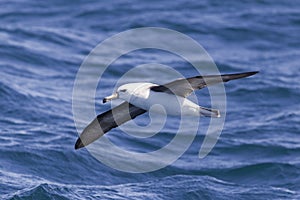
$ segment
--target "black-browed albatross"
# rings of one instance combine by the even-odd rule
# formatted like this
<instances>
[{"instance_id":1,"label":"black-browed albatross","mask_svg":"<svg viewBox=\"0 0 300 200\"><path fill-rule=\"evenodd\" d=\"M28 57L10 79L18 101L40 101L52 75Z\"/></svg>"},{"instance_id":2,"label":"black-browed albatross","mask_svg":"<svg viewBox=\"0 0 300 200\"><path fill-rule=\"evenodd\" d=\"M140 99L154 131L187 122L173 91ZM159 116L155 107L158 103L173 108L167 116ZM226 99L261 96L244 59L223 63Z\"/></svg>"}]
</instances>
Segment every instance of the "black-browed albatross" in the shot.
<instances>
[{"instance_id":1,"label":"black-browed albatross","mask_svg":"<svg viewBox=\"0 0 300 200\"><path fill-rule=\"evenodd\" d=\"M95 141L113 128L117 127L130 120L148 111L153 105L158 104L163 106L166 114L171 115L179 116L181 115L215 117L220 117L220 112L217 110L209 108L205 108L198 105L186 98L194 91L215 84L222 82L227 82L231 80L238 79L254 75L259 71L254 71L250 72L231 74L217 75L197 76L185 79L179 79L163 85L159 85L151 83L131 83L120 86L112 95L103 99L103 104L113 99L121 99L126 101L123 103L99 115L85 128L76 142L75 149L81 148ZM161 108L153 111L161 112Z\"/></svg>"}]
</instances>

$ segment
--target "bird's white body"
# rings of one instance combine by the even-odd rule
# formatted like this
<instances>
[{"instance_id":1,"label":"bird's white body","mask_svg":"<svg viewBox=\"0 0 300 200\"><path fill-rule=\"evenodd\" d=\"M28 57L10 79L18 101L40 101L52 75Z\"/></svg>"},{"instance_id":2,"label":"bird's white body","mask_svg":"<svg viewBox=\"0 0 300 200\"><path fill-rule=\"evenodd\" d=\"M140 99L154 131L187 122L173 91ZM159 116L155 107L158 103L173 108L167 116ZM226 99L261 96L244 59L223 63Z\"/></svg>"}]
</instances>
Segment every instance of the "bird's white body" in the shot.
<instances>
[{"instance_id":1,"label":"bird's white body","mask_svg":"<svg viewBox=\"0 0 300 200\"><path fill-rule=\"evenodd\" d=\"M188 99L183 97L172 94L161 92L156 92L151 90L151 87L156 86L158 84L148 83L129 83L131 84L126 84L119 87L117 91L119 98L124 100L136 106L145 110L151 110L157 113L163 114L164 112L168 115L178 116L182 115L191 116L196 116L198 117L202 115L205 116L210 116L219 117L220 115L218 111L206 108L201 107ZM153 106L155 105L161 105L159 106Z\"/></svg>"}]
</instances>

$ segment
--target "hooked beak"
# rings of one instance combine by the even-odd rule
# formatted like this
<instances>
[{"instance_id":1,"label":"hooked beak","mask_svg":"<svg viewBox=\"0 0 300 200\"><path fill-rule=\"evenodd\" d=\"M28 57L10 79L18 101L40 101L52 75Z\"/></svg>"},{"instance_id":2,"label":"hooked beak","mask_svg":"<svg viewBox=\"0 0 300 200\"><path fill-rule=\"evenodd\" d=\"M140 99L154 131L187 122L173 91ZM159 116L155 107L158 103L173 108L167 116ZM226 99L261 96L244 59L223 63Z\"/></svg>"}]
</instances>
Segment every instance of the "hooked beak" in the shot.
<instances>
[{"instance_id":1,"label":"hooked beak","mask_svg":"<svg viewBox=\"0 0 300 200\"><path fill-rule=\"evenodd\" d=\"M111 95L107 97L106 96L103 100L103 103L105 103L114 99L118 98L119 97L118 93L115 93Z\"/></svg>"}]
</instances>

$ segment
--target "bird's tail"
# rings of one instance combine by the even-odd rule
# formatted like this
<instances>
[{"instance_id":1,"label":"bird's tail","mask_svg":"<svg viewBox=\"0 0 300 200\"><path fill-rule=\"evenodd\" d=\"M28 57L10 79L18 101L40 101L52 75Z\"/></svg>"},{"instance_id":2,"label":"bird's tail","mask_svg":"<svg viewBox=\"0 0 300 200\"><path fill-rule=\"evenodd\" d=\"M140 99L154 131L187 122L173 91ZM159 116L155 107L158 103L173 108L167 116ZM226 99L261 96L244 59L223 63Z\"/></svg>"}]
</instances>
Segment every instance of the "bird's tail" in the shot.
<instances>
[{"instance_id":1,"label":"bird's tail","mask_svg":"<svg viewBox=\"0 0 300 200\"><path fill-rule=\"evenodd\" d=\"M221 116L220 113L220 111L216 109L207 108L199 106L200 110L199 108L200 114L202 116L208 117L212 117L219 118Z\"/></svg>"}]
</instances>

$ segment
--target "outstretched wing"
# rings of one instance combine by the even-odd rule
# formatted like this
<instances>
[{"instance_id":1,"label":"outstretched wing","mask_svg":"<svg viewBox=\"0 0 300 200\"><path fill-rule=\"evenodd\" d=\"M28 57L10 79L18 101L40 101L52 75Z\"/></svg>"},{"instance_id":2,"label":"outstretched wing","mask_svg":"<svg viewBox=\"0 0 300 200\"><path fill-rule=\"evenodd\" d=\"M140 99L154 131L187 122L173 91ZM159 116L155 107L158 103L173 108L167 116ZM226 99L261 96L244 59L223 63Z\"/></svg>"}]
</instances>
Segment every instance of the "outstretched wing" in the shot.
<instances>
[{"instance_id":1,"label":"outstretched wing","mask_svg":"<svg viewBox=\"0 0 300 200\"><path fill-rule=\"evenodd\" d=\"M239 73L235 74L215 75L201 76L197 76L185 79L179 79L163 85L155 86L152 87L151 90L157 92L164 92L177 95L178 96L186 97L190 95L194 90L202 89L202 88L222 82L227 82L231 80L238 79L254 75L255 74L259 71L255 71L253 72Z\"/></svg>"},{"instance_id":2,"label":"outstretched wing","mask_svg":"<svg viewBox=\"0 0 300 200\"><path fill-rule=\"evenodd\" d=\"M83 147L91 143L99 138L107 132L114 128L119 126L124 123L146 112L146 110L142 109L131 104L127 102L125 102L97 116L83 131L80 136L77 140L75 145L75 149L78 149Z\"/></svg>"}]
</instances>

